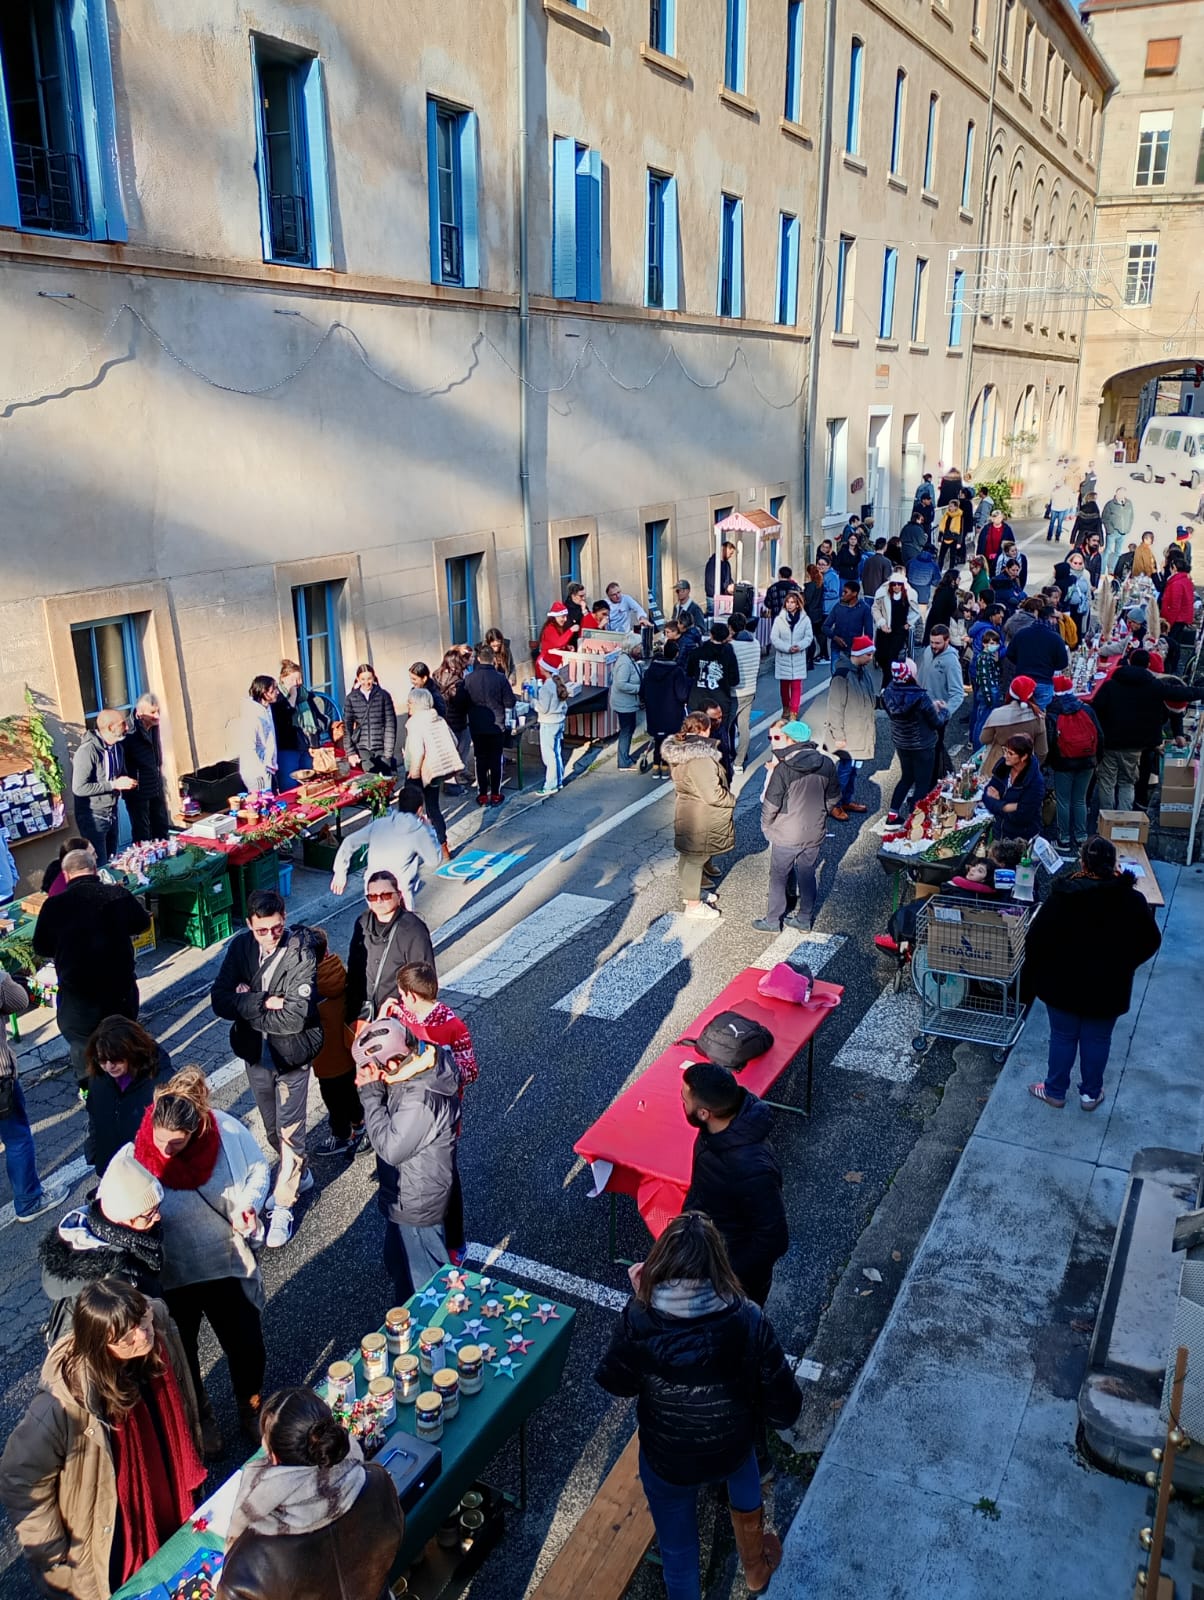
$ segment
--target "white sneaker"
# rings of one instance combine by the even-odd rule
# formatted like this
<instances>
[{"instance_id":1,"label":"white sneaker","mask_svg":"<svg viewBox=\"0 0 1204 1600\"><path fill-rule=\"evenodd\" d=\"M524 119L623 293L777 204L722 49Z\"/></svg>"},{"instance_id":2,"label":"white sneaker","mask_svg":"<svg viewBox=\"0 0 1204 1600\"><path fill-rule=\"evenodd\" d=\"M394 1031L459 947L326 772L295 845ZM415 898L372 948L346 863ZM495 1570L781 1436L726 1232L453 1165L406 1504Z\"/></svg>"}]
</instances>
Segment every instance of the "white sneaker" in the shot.
<instances>
[{"instance_id":1,"label":"white sneaker","mask_svg":"<svg viewBox=\"0 0 1204 1600\"><path fill-rule=\"evenodd\" d=\"M290 1241L293 1231L293 1218L291 1210L279 1205L273 1209L266 1241L267 1248L274 1249L282 1248Z\"/></svg>"},{"instance_id":2,"label":"white sneaker","mask_svg":"<svg viewBox=\"0 0 1204 1600\"><path fill-rule=\"evenodd\" d=\"M298 1196L303 1195L313 1189L315 1180L311 1169L307 1167L298 1189ZM270 1214L276 1210L276 1201L274 1193L268 1196L263 1209L265 1213Z\"/></svg>"},{"instance_id":3,"label":"white sneaker","mask_svg":"<svg viewBox=\"0 0 1204 1600\"><path fill-rule=\"evenodd\" d=\"M700 903L686 909L684 914L687 918L695 920L718 920L721 916L721 912L713 906L704 903Z\"/></svg>"},{"instance_id":4,"label":"white sneaker","mask_svg":"<svg viewBox=\"0 0 1204 1600\"><path fill-rule=\"evenodd\" d=\"M72 1186L68 1182L55 1185L44 1185L41 1196L35 1209L25 1214L16 1213L16 1221L23 1223L30 1223L60 1205L70 1194Z\"/></svg>"}]
</instances>

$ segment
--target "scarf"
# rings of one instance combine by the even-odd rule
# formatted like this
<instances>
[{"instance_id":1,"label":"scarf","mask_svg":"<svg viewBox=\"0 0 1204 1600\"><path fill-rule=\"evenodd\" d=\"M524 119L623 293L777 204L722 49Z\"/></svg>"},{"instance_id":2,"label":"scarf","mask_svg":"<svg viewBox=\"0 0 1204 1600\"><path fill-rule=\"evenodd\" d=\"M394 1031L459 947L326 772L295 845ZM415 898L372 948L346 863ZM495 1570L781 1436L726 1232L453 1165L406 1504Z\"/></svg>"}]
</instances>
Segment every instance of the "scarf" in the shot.
<instances>
[{"instance_id":1,"label":"scarf","mask_svg":"<svg viewBox=\"0 0 1204 1600\"><path fill-rule=\"evenodd\" d=\"M365 1486L366 1472L359 1443L352 1437L349 1456L331 1467L280 1465L259 1457L244 1466L225 1541L227 1550L244 1530L266 1536L312 1533L335 1522L349 1511Z\"/></svg>"},{"instance_id":2,"label":"scarf","mask_svg":"<svg viewBox=\"0 0 1204 1600\"><path fill-rule=\"evenodd\" d=\"M153 1108L148 1107L135 1137L134 1148L135 1157L164 1187L176 1190L194 1190L203 1186L213 1174L221 1148L221 1138L215 1118L210 1114L206 1125L177 1156L165 1157L156 1147L152 1134Z\"/></svg>"},{"instance_id":3,"label":"scarf","mask_svg":"<svg viewBox=\"0 0 1204 1600\"><path fill-rule=\"evenodd\" d=\"M113 1222L104 1215L97 1200L93 1200L87 1210L86 1217L88 1231L97 1239L133 1258L150 1275L157 1278L161 1274L163 1259L162 1223L158 1223L146 1230L138 1230Z\"/></svg>"},{"instance_id":4,"label":"scarf","mask_svg":"<svg viewBox=\"0 0 1204 1600\"><path fill-rule=\"evenodd\" d=\"M204 1481L207 1472L197 1451L178 1384L162 1339L156 1346L164 1368L140 1384L141 1396L134 1408L110 1428L118 1503L121 1509L118 1529L122 1583L145 1564L193 1513L194 1492Z\"/></svg>"},{"instance_id":5,"label":"scarf","mask_svg":"<svg viewBox=\"0 0 1204 1600\"><path fill-rule=\"evenodd\" d=\"M728 1302L718 1294L709 1281L695 1280L668 1280L653 1288L651 1299L652 1308L664 1315L682 1319L692 1319L712 1314L725 1308Z\"/></svg>"}]
</instances>

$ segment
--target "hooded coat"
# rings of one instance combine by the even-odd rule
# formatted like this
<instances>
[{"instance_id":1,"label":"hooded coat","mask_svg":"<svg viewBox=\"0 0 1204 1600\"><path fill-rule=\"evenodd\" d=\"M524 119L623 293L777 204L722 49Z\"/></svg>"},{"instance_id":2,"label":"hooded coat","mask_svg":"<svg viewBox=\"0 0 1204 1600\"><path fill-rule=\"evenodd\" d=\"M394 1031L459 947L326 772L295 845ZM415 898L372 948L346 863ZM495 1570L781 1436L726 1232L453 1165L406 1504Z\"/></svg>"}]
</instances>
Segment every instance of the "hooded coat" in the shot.
<instances>
[{"instance_id":1,"label":"hooded coat","mask_svg":"<svg viewBox=\"0 0 1204 1600\"><path fill-rule=\"evenodd\" d=\"M935 750L938 732L945 719L936 709L929 695L916 682L892 683L882 691L882 704L889 717L892 737L896 750Z\"/></svg>"},{"instance_id":2,"label":"hooded coat","mask_svg":"<svg viewBox=\"0 0 1204 1600\"><path fill-rule=\"evenodd\" d=\"M824 841L829 809L840 803L840 786L834 762L811 742L793 746L780 755L768 778L762 802L761 815L762 830L769 843L785 849L818 849Z\"/></svg>"},{"instance_id":3,"label":"hooded coat","mask_svg":"<svg viewBox=\"0 0 1204 1600\"><path fill-rule=\"evenodd\" d=\"M881 585L875 593L872 608L872 618L875 631L887 634L892 633L892 609L890 593L890 582ZM908 604L907 627L913 631L921 621L916 592L909 583L903 583ZM893 579L897 584L900 579Z\"/></svg>"},{"instance_id":4,"label":"hooded coat","mask_svg":"<svg viewBox=\"0 0 1204 1600\"><path fill-rule=\"evenodd\" d=\"M395 705L391 695L377 682L372 685L366 695L357 683L348 692L344 705L345 744L348 751L359 756L365 769L370 770L374 761L388 770L393 770L397 737L397 722Z\"/></svg>"},{"instance_id":5,"label":"hooded coat","mask_svg":"<svg viewBox=\"0 0 1204 1600\"><path fill-rule=\"evenodd\" d=\"M705 1127L699 1129L695 1141L690 1186L683 1204L683 1211L701 1211L709 1216L724 1239L733 1270L751 1295L767 1283L775 1263L789 1248L789 1235L783 1197L782 1176L778 1156L771 1142L774 1114L753 1092L741 1088L742 1102L733 1120L721 1131L712 1133Z\"/></svg>"},{"instance_id":6,"label":"hooded coat","mask_svg":"<svg viewBox=\"0 0 1204 1600\"><path fill-rule=\"evenodd\" d=\"M1045 785L1041 770L1034 759L1030 759L1018 782L1002 758L992 771L983 800L984 807L996 820L996 838L1003 840L1030 840L1040 832ZM1006 810L1010 804L1018 807L1013 813ZM999 792L997 799L991 789Z\"/></svg>"},{"instance_id":7,"label":"hooded coat","mask_svg":"<svg viewBox=\"0 0 1204 1600\"><path fill-rule=\"evenodd\" d=\"M366 1133L377 1160L378 1208L388 1221L415 1227L437 1227L443 1223L454 1174L454 1150L460 1091L459 1077L450 1048L433 1046L434 1065L411 1079L396 1083L370 1082L359 1087Z\"/></svg>"},{"instance_id":8,"label":"hooded coat","mask_svg":"<svg viewBox=\"0 0 1204 1600\"><path fill-rule=\"evenodd\" d=\"M784 608L773 621L770 632L770 644L774 654L775 678L779 681L805 680L807 673L807 649L815 641L811 622L805 611L801 609L792 622L791 613Z\"/></svg>"},{"instance_id":9,"label":"hooded coat","mask_svg":"<svg viewBox=\"0 0 1204 1600\"><path fill-rule=\"evenodd\" d=\"M1094 769L1104 746L1103 733L1094 709L1068 690L1053 697L1045 711L1048 745L1048 766L1051 772L1070 772ZM1063 755L1059 746L1058 731L1059 720L1064 715L1069 716L1079 712L1085 712L1095 725L1097 738L1095 755L1067 756Z\"/></svg>"},{"instance_id":10,"label":"hooded coat","mask_svg":"<svg viewBox=\"0 0 1204 1600\"><path fill-rule=\"evenodd\" d=\"M375 1019L385 1000L397 996L397 973L407 964L422 962L435 966L435 954L427 925L413 912L401 909L389 923L381 923L370 906L362 913L353 930L348 956L345 992L345 1020L350 1024L360 1019L365 1006L371 1007L370 1014Z\"/></svg>"},{"instance_id":11,"label":"hooded coat","mask_svg":"<svg viewBox=\"0 0 1204 1600\"><path fill-rule=\"evenodd\" d=\"M1031 923L1026 938L1025 962L1021 980L1021 997L1026 1003L1037 997L1050 1006L1078 1016L1107 1019L1125 1015L1131 1004L1133 979L1137 969L1156 954L1162 941L1152 908L1136 888L1133 875L1126 871L1106 880L1082 874L1055 878L1049 897Z\"/></svg>"},{"instance_id":12,"label":"hooded coat","mask_svg":"<svg viewBox=\"0 0 1204 1600\"><path fill-rule=\"evenodd\" d=\"M735 799L730 790L722 764L722 752L715 741L703 734L691 734L681 738L667 739L662 748L662 756L669 766L676 793L674 820L676 850L683 855L708 857L729 852L735 848L734 811Z\"/></svg>"},{"instance_id":13,"label":"hooded coat","mask_svg":"<svg viewBox=\"0 0 1204 1600\"><path fill-rule=\"evenodd\" d=\"M1009 738L1017 734L1026 734L1033 738L1037 764L1043 766L1049 753L1044 715L1037 709L1010 698L990 712L980 732L980 740L988 746L980 767L981 773L991 773L1002 759L1004 746Z\"/></svg>"},{"instance_id":14,"label":"hooded coat","mask_svg":"<svg viewBox=\"0 0 1204 1600\"><path fill-rule=\"evenodd\" d=\"M827 725L823 740L824 747L829 753L844 750L854 760L872 760L875 754L876 740L876 707L877 687L868 666L855 666L850 658L842 658L833 667L826 702Z\"/></svg>"},{"instance_id":15,"label":"hooded coat","mask_svg":"<svg viewBox=\"0 0 1204 1600\"><path fill-rule=\"evenodd\" d=\"M162 1240L161 1223L148 1230L136 1230L106 1219L95 1199L89 1205L69 1211L43 1238L38 1251L43 1292L52 1306L46 1337L48 1347L71 1331L71 1316L76 1297L85 1285L111 1275L121 1278L149 1297L161 1296Z\"/></svg>"}]
</instances>

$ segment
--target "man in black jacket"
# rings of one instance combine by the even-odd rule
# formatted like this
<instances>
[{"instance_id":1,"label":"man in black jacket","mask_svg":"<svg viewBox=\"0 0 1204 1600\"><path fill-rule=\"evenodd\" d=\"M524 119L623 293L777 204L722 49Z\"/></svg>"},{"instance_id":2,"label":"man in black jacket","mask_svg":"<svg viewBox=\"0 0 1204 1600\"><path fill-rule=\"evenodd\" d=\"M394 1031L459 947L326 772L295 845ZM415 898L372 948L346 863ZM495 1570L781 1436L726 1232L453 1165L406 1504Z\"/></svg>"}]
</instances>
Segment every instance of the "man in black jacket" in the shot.
<instances>
[{"instance_id":1,"label":"man in black jacket","mask_svg":"<svg viewBox=\"0 0 1204 1600\"><path fill-rule=\"evenodd\" d=\"M1055 627L1056 611L1052 605L1043 605L1036 613L1036 623L1016 632L1007 647L1005 658L1011 665L1014 675L1030 676L1038 686L1032 702L1043 711L1053 696L1053 678L1065 671L1069 661L1067 646Z\"/></svg>"},{"instance_id":2,"label":"man in black jacket","mask_svg":"<svg viewBox=\"0 0 1204 1600\"><path fill-rule=\"evenodd\" d=\"M63 859L62 870L68 886L62 894L48 898L40 909L32 940L36 955L54 962L58 981L57 1024L70 1049L73 1071L81 1089L87 1084L86 1045L94 1029L107 1016L122 1015L136 1021L140 1007L131 939L150 927L150 917L141 903L121 885L102 883L97 874L97 863L90 851L70 851Z\"/></svg>"},{"instance_id":3,"label":"man in black jacket","mask_svg":"<svg viewBox=\"0 0 1204 1600\"><path fill-rule=\"evenodd\" d=\"M763 931L781 932L783 918L804 931L811 927L816 893L816 863L826 835L828 813L840 820L849 820L840 803L840 785L834 761L819 751L807 724L796 720L775 726L769 735L774 758L762 802L761 825L770 847L768 908L766 917L754 921L753 926ZM798 901L793 917L786 918L788 889L792 874L796 882Z\"/></svg>"},{"instance_id":4,"label":"man in black jacket","mask_svg":"<svg viewBox=\"0 0 1204 1600\"><path fill-rule=\"evenodd\" d=\"M1142 751L1155 749L1161 742L1168 713L1167 702L1186 703L1199 700L1204 691L1196 690L1175 676L1153 674L1149 669L1149 653L1139 649L1097 690L1090 705L1103 731L1104 749L1097 770L1098 803L1101 809L1132 810Z\"/></svg>"},{"instance_id":5,"label":"man in black jacket","mask_svg":"<svg viewBox=\"0 0 1204 1600\"><path fill-rule=\"evenodd\" d=\"M345 995L345 1018L348 1025L375 1019L386 1000L397 998L397 976L401 968L412 963L426 963L435 968L435 954L426 923L415 914L403 908L399 882L393 873L378 869L364 886L368 905L354 927L348 956Z\"/></svg>"},{"instance_id":6,"label":"man in black jacket","mask_svg":"<svg viewBox=\"0 0 1204 1600\"><path fill-rule=\"evenodd\" d=\"M306 1113L312 1061L323 1043L316 983L317 949L306 927L287 928L285 903L276 891L258 890L247 899L247 929L232 938L210 995L214 1013L231 1021L230 1044L245 1064L250 1085L269 1143L281 1161L273 1194L266 1206L273 1214L266 1244L275 1249L287 1244L292 1235L294 1206L299 1195L314 1187L306 1159Z\"/></svg>"},{"instance_id":7,"label":"man in black jacket","mask_svg":"<svg viewBox=\"0 0 1204 1600\"><path fill-rule=\"evenodd\" d=\"M697 1131L690 1186L682 1210L707 1213L724 1239L733 1269L751 1300L764 1307L770 1291L774 1264L788 1250L789 1240L779 1160L770 1141L772 1115L758 1097L740 1086L731 1072L711 1062L692 1062L682 1074L682 1102L687 1122Z\"/></svg>"},{"instance_id":8,"label":"man in black jacket","mask_svg":"<svg viewBox=\"0 0 1204 1600\"><path fill-rule=\"evenodd\" d=\"M80 833L93 846L98 866L105 866L117 847L119 794L127 795L137 787L137 780L127 773L123 748L126 720L122 712L110 709L99 712L94 729L87 733L76 750L72 763L72 794L76 825Z\"/></svg>"},{"instance_id":9,"label":"man in black jacket","mask_svg":"<svg viewBox=\"0 0 1204 1600\"><path fill-rule=\"evenodd\" d=\"M124 794L134 842L162 839L168 836L170 821L165 799L162 768L163 757L160 727L161 709L157 696L147 692L138 699L122 746L126 771L137 781L137 788Z\"/></svg>"},{"instance_id":10,"label":"man in black jacket","mask_svg":"<svg viewBox=\"0 0 1204 1600\"><path fill-rule=\"evenodd\" d=\"M722 708L725 722L732 722L732 698L740 677L739 661L730 642L730 629L726 623L717 621L712 624L710 635L689 654L683 664L690 686L689 710L702 710L705 700L715 699Z\"/></svg>"},{"instance_id":11,"label":"man in black jacket","mask_svg":"<svg viewBox=\"0 0 1204 1600\"><path fill-rule=\"evenodd\" d=\"M514 691L507 677L494 664L493 652L487 644L478 648L474 670L463 679L463 690L468 702L468 725L476 761L479 805L500 805L504 799L501 792L503 755L507 732L507 714L516 704Z\"/></svg>"}]
</instances>

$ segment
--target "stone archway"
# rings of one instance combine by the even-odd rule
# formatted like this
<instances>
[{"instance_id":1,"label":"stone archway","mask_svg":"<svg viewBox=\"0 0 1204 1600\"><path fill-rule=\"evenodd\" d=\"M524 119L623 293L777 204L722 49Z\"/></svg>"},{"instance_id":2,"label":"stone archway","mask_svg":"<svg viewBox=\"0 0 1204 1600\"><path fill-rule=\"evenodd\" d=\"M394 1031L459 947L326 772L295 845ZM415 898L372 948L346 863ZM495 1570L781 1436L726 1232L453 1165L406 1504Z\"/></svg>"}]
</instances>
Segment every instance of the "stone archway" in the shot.
<instances>
[{"instance_id":1,"label":"stone archway","mask_svg":"<svg viewBox=\"0 0 1204 1600\"><path fill-rule=\"evenodd\" d=\"M1103 382L1098 398L1099 412L1098 439L1109 444L1123 440L1130 460L1134 460L1145 423L1155 411L1166 414L1184 410L1204 415L1204 350L1198 357L1165 359L1113 373Z\"/></svg>"}]
</instances>

